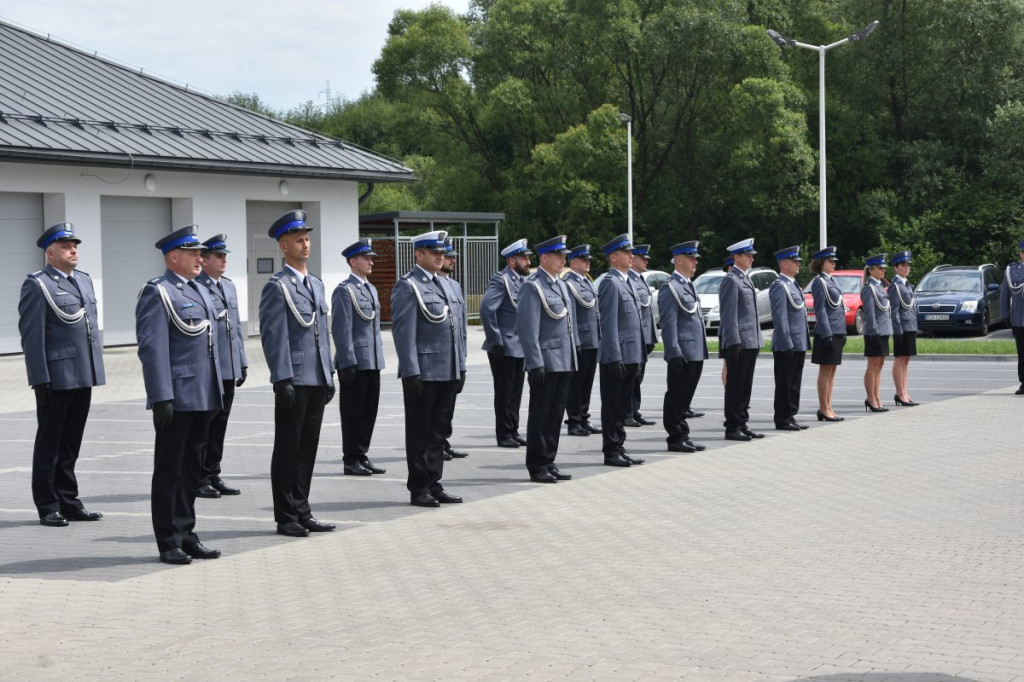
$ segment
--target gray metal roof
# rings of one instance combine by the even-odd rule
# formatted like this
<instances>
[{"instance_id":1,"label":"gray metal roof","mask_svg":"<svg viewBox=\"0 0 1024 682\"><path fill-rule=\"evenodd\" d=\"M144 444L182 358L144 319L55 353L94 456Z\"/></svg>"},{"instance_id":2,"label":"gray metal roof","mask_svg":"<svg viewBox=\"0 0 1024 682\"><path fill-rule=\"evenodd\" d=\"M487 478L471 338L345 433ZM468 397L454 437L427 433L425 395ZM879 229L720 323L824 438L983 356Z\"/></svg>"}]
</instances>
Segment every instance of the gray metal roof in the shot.
<instances>
[{"instance_id":1,"label":"gray metal roof","mask_svg":"<svg viewBox=\"0 0 1024 682\"><path fill-rule=\"evenodd\" d=\"M42 162L235 173L247 173L373 181L413 181L413 170L378 154L234 106L211 97L128 68L0 21L0 158Z\"/></svg>"}]
</instances>

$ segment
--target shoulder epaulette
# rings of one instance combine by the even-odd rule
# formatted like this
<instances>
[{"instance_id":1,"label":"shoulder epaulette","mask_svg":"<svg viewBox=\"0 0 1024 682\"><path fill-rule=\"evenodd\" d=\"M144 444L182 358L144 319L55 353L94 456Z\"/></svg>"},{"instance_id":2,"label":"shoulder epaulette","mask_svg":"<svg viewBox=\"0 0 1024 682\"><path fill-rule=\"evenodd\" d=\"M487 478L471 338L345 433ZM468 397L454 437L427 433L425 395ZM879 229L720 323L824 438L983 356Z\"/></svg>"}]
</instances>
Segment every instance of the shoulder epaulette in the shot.
<instances>
[{"instance_id":1,"label":"shoulder epaulette","mask_svg":"<svg viewBox=\"0 0 1024 682\"><path fill-rule=\"evenodd\" d=\"M269 278L269 281L279 281L283 275L283 273L279 272L280 273L276 273Z\"/></svg>"},{"instance_id":2,"label":"shoulder epaulette","mask_svg":"<svg viewBox=\"0 0 1024 682\"><path fill-rule=\"evenodd\" d=\"M42 269L33 273L28 274L27 277L30 278L36 278L45 273Z\"/></svg>"},{"instance_id":3,"label":"shoulder epaulette","mask_svg":"<svg viewBox=\"0 0 1024 682\"><path fill-rule=\"evenodd\" d=\"M404 280L408 280L412 275L412 271L410 271L402 275L400 279Z\"/></svg>"},{"instance_id":4,"label":"shoulder epaulette","mask_svg":"<svg viewBox=\"0 0 1024 682\"><path fill-rule=\"evenodd\" d=\"M148 284L157 284L160 282L165 281L165 276L160 276L149 280Z\"/></svg>"}]
</instances>

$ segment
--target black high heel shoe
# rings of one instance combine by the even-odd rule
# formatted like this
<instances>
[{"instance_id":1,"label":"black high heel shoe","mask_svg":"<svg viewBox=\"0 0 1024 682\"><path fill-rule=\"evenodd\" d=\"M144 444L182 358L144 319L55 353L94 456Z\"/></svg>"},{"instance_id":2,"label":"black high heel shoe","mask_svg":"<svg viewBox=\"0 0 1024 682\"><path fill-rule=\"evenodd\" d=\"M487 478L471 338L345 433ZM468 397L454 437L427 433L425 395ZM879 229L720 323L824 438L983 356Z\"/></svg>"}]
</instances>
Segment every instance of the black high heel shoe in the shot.
<instances>
[{"instance_id":1,"label":"black high heel shoe","mask_svg":"<svg viewBox=\"0 0 1024 682\"><path fill-rule=\"evenodd\" d=\"M887 412L889 408L880 407L876 407L871 404L866 398L864 402L865 411L878 412Z\"/></svg>"},{"instance_id":2,"label":"black high heel shoe","mask_svg":"<svg viewBox=\"0 0 1024 682\"><path fill-rule=\"evenodd\" d=\"M916 406L920 404L911 400L905 401L900 398L898 394L894 396L894 401L897 406Z\"/></svg>"},{"instance_id":3,"label":"black high heel shoe","mask_svg":"<svg viewBox=\"0 0 1024 682\"><path fill-rule=\"evenodd\" d=\"M838 416L830 417L826 416L822 411L818 410L817 413L817 421L825 421L836 422L843 421L844 418Z\"/></svg>"}]
</instances>

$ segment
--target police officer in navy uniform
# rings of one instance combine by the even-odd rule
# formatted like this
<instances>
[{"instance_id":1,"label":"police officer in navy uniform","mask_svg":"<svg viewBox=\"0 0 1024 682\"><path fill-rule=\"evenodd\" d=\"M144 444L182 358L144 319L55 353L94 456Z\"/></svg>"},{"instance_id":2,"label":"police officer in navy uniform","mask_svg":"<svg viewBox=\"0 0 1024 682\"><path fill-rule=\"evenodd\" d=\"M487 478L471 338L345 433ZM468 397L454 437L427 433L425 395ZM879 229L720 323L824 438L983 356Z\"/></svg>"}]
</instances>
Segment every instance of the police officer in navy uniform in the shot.
<instances>
[{"instance_id":1,"label":"police officer in navy uniform","mask_svg":"<svg viewBox=\"0 0 1024 682\"><path fill-rule=\"evenodd\" d=\"M75 468L90 408L92 387L105 384L103 359L97 324L96 296L89 274L77 270L79 240L70 221L48 228L37 241L37 246L45 250L46 268L28 275L22 287L19 300L19 328L29 384L35 392L38 424L33 451L32 492L42 526L68 526L68 520L93 521L102 518L102 513L87 511L80 500Z\"/></svg>"},{"instance_id":2,"label":"police officer in navy uniform","mask_svg":"<svg viewBox=\"0 0 1024 682\"><path fill-rule=\"evenodd\" d=\"M889 409L882 406L880 394L880 378L885 359L889 354L889 338L892 334L891 305L883 283L887 260L885 252L867 257L865 261L865 282L861 291L862 309L864 316L864 355L867 361L864 379L866 398L864 402L866 412L885 412Z\"/></svg>"},{"instance_id":3,"label":"police officer in navy uniform","mask_svg":"<svg viewBox=\"0 0 1024 682\"><path fill-rule=\"evenodd\" d=\"M634 384L631 415L626 421L626 426L636 427L655 424L655 422L644 418L640 411L642 392L641 385L644 379L647 361L647 357L652 353L658 340L652 305L653 301L650 289L642 275L648 268L650 248L650 244L634 245L632 250L633 258L629 271L630 283L636 293L641 308L642 328L644 340L644 356L639 368L637 378Z\"/></svg>"},{"instance_id":4,"label":"police officer in navy uniform","mask_svg":"<svg viewBox=\"0 0 1024 682\"><path fill-rule=\"evenodd\" d=\"M327 317L328 310L323 281L305 270L310 251L309 233L313 228L307 225L305 211L292 210L277 219L267 233L277 240L285 261L285 267L269 279L262 292L259 309L261 340L275 394L275 435L271 466L271 483L278 534L301 538L312 532L333 531L336 525L318 521L313 517L309 501L310 488L318 447L324 409L335 394Z\"/></svg>"},{"instance_id":5,"label":"police officer in navy uniform","mask_svg":"<svg viewBox=\"0 0 1024 682\"><path fill-rule=\"evenodd\" d=\"M831 405L836 371L842 360L846 337L845 307L843 292L831 275L837 264L837 247L829 246L812 255L809 269L814 276L811 282L811 291L816 320L811 358L811 362L820 366L816 384L819 403L817 414L818 421L839 422L845 418L837 416Z\"/></svg>"},{"instance_id":6,"label":"police officer in navy uniform","mask_svg":"<svg viewBox=\"0 0 1024 682\"><path fill-rule=\"evenodd\" d=\"M763 438L764 434L751 430L747 425L755 365L762 343L756 300L756 290L746 273L752 266L756 252L753 247L754 240L749 238L728 246L728 250L734 259L734 266L721 282L719 295L720 317L720 351L728 365L724 403L726 440L749 441L753 438Z\"/></svg>"},{"instance_id":7,"label":"police officer in navy uniform","mask_svg":"<svg viewBox=\"0 0 1024 682\"><path fill-rule=\"evenodd\" d=\"M517 329L524 353L530 391L527 431L526 464L531 480L535 482L548 483L571 479L571 475L562 473L555 464L561 426L572 376L578 366L577 351L580 341L575 321L571 296L565 283L559 276L565 264L567 249L564 234L535 245L541 267L525 281L518 300Z\"/></svg>"},{"instance_id":8,"label":"police officer in navy uniform","mask_svg":"<svg viewBox=\"0 0 1024 682\"><path fill-rule=\"evenodd\" d=\"M155 243L163 254L167 268L164 274L147 282L139 294L135 313L138 350L147 396L147 408L151 409L156 433L152 485L152 520L161 562L172 564L188 564L193 558L210 559L220 557L220 551L205 547L195 532L195 500L211 423L216 413L223 407L215 308L205 289L194 281L201 271L203 246L197 236L198 226L190 225L173 232Z\"/></svg>"},{"instance_id":9,"label":"police officer in navy uniform","mask_svg":"<svg viewBox=\"0 0 1024 682\"><path fill-rule=\"evenodd\" d=\"M890 264L896 273L887 288L893 329L893 354L894 358L892 372L895 388L894 403L900 406L916 406L920 404L911 399L907 387L910 358L917 355L916 340L918 330L917 313L913 286L907 280L912 262L912 253L906 250L895 253L890 259Z\"/></svg>"},{"instance_id":10,"label":"police officer in navy uniform","mask_svg":"<svg viewBox=\"0 0 1024 682\"><path fill-rule=\"evenodd\" d=\"M528 443L519 433L519 418L525 373L523 353L516 329L517 300L524 278L529 275L531 252L525 239L519 239L501 250L501 255L506 258L506 267L493 275L489 281L482 297L480 307L480 319L485 335L483 349L487 351L494 384L494 405L496 424L496 437L499 446L514 448Z\"/></svg>"},{"instance_id":11,"label":"police officer in navy uniform","mask_svg":"<svg viewBox=\"0 0 1024 682\"><path fill-rule=\"evenodd\" d=\"M1024 396L1024 239L1018 244L1020 260L1007 266L1005 276L1001 286L1000 294L1001 312L1002 317L1009 321L1016 346L1018 361L1017 373L1020 386L1015 394Z\"/></svg>"},{"instance_id":12,"label":"police officer in navy uniform","mask_svg":"<svg viewBox=\"0 0 1024 682\"><path fill-rule=\"evenodd\" d=\"M772 346L774 365L775 390L774 399L774 421L777 430L799 431L808 428L796 421L795 416L799 410L800 389L809 341L806 307L803 292L796 281L802 261L798 245L776 251L774 255L779 265L780 275L768 289L773 323Z\"/></svg>"},{"instance_id":13,"label":"police officer in navy uniform","mask_svg":"<svg viewBox=\"0 0 1024 682\"><path fill-rule=\"evenodd\" d=\"M459 352L460 383L452 399L448 417L443 446L444 458L446 462L454 458L463 458L468 457L468 452L454 450L449 440L453 432L453 421L456 401L458 396L464 389L466 377L467 344L468 316L463 290L459 282L452 277L455 270L455 264L458 253L454 248L450 237L445 237L446 250L441 268L438 274L439 281L447 287L448 301L451 312L460 332L461 342Z\"/></svg>"},{"instance_id":14,"label":"police officer in navy uniform","mask_svg":"<svg viewBox=\"0 0 1024 682\"><path fill-rule=\"evenodd\" d=\"M640 307L636 292L630 284L628 270L633 258L628 234L621 234L605 244L602 248L610 268L598 287L598 300L600 324L600 342L598 353L601 398L602 444L605 465L623 467L644 463L644 459L631 457L625 450L625 421L632 416L633 387L641 364L646 357Z\"/></svg>"},{"instance_id":15,"label":"police officer in navy uniform","mask_svg":"<svg viewBox=\"0 0 1024 682\"><path fill-rule=\"evenodd\" d=\"M574 317L580 339L577 371L572 374L566 406L568 434L574 436L588 436L602 431L590 424L590 402L597 365L597 357L600 334L599 313L596 291L588 275L591 265L590 244L583 244L572 249L567 256L570 269L563 278L572 297Z\"/></svg>"},{"instance_id":16,"label":"police officer in navy uniform","mask_svg":"<svg viewBox=\"0 0 1024 682\"><path fill-rule=\"evenodd\" d=\"M380 327L380 304L376 288L369 281L375 259L371 239L361 239L343 250L342 255L347 261L352 273L339 283L333 292L331 301L332 321L331 327L335 350L335 365L340 386L339 405L343 453L344 475L363 476L386 473L385 469L376 466L367 457L375 427L379 407L381 371L385 366Z\"/></svg>"},{"instance_id":17,"label":"police officer in navy uniform","mask_svg":"<svg viewBox=\"0 0 1024 682\"><path fill-rule=\"evenodd\" d=\"M698 251L699 241L693 240L671 246L674 268L673 274L659 290L657 303L662 327L662 338L664 345L664 358L668 364L667 389L663 404L663 415L669 451L691 453L704 450L705 446L694 443L689 436L690 429L686 420L692 412L691 405L703 368L704 360L708 357L705 326L698 296L692 282L700 256Z\"/></svg>"},{"instance_id":18,"label":"police officer in navy uniform","mask_svg":"<svg viewBox=\"0 0 1024 682\"><path fill-rule=\"evenodd\" d=\"M223 387L223 409L217 412L211 424L209 437L204 457L204 465L197 496L205 498L218 498L222 495L238 495L241 491L226 484L221 477L221 464L223 457L225 437L236 387L241 387L247 376L248 361L246 357L236 288L232 281L225 275L228 252L225 234L219 234L203 242L202 261L203 271L194 280L205 288L215 310L217 342Z\"/></svg>"},{"instance_id":19,"label":"police officer in navy uniform","mask_svg":"<svg viewBox=\"0 0 1024 682\"><path fill-rule=\"evenodd\" d=\"M447 492L441 482L443 471L443 445L450 405L461 380L459 365L459 329L449 307L447 287L437 278L447 250L444 231L433 231L413 237L415 267L401 277L392 291L392 333L398 357L398 376L402 380L405 415L405 445L408 470L407 486L412 506L437 507L443 503L462 503L462 498Z\"/></svg>"}]
</instances>

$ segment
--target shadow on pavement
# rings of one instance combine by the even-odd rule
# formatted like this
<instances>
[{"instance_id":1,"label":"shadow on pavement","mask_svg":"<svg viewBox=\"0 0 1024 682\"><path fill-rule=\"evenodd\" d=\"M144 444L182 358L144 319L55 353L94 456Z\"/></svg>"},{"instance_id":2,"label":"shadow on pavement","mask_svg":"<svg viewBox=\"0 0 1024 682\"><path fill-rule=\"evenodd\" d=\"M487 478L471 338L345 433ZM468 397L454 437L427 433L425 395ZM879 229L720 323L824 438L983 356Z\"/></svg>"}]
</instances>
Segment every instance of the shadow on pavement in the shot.
<instances>
[{"instance_id":1,"label":"shadow on pavement","mask_svg":"<svg viewBox=\"0 0 1024 682\"><path fill-rule=\"evenodd\" d=\"M31 560L0 565L0 575L20 575L46 573L77 572L85 569L108 568L127 566L153 565L153 558L147 557L106 556L93 557L67 557Z\"/></svg>"},{"instance_id":2,"label":"shadow on pavement","mask_svg":"<svg viewBox=\"0 0 1024 682\"><path fill-rule=\"evenodd\" d=\"M897 672L875 672L873 673L844 673L795 678L790 682L979 682L973 678L966 678L942 673L926 672L901 673Z\"/></svg>"}]
</instances>

